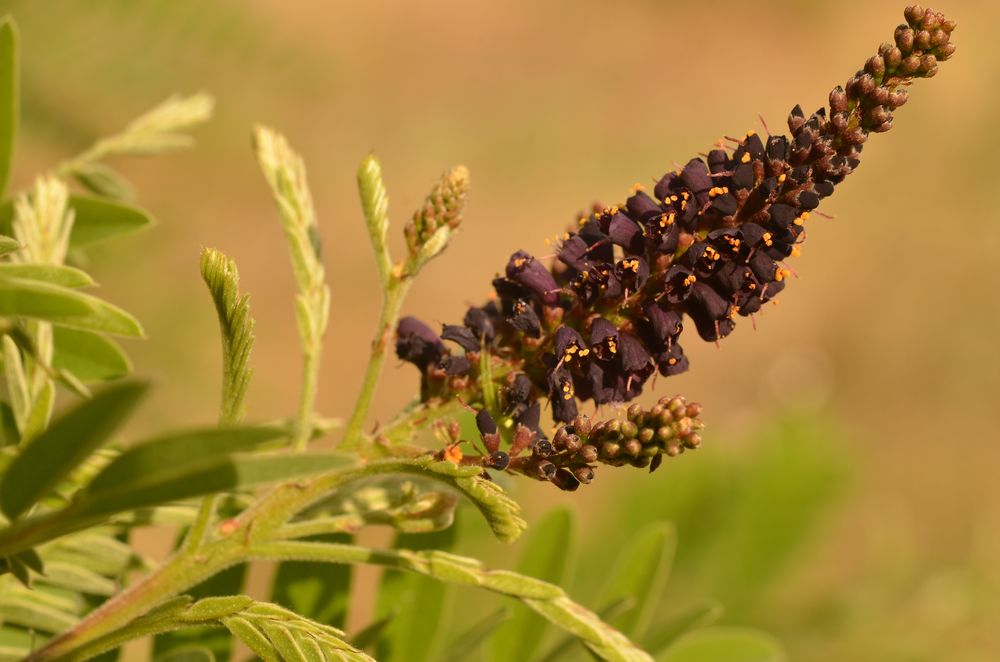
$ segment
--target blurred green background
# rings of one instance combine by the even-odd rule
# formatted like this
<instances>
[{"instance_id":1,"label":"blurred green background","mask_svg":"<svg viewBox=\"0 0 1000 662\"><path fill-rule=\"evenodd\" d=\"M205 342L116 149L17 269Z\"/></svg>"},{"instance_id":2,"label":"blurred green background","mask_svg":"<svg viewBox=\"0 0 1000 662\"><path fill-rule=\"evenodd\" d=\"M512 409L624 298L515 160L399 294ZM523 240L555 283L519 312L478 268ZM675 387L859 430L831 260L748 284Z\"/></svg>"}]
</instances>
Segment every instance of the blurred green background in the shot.
<instances>
[{"instance_id":1,"label":"blurred green background","mask_svg":"<svg viewBox=\"0 0 1000 662\"><path fill-rule=\"evenodd\" d=\"M382 159L397 231L442 170L461 162L474 179L464 230L415 287L406 309L433 323L452 321L489 294L489 281L516 248L548 255L546 242L594 200L615 201L636 181L647 182L721 138L758 128L758 113L778 132L794 102L811 111L860 66L901 20L902 2L544 2L188 0L1 0L22 28L24 117L14 181L18 185L175 92L210 91L218 100L216 119L199 134L198 149L153 160L115 163L138 185L140 202L161 220L157 229L105 248L93 261L104 295L141 318L150 339L129 345L139 374L153 377L158 388L144 409L144 424L154 428L215 420L219 357L214 312L197 273L200 247L215 246L236 258L257 319L256 376L248 403L258 420L286 415L295 408L299 360L292 306L293 281L274 210L249 148L250 126L259 121L280 128L306 157L325 244L334 304L320 393L321 412L345 416L353 400L378 307L376 279L354 189L354 168L369 150ZM573 495L536 485L510 484L534 523L556 503L576 510L583 554L575 566L584 603L610 556L640 523L671 519L679 529L678 559L667 591L679 609L707 596L721 599L725 622L763 626L785 641L792 660L994 661L1000 653L1000 349L1000 204L992 187L992 158L1000 149L1000 62L995 45L1000 3L952 0L936 7L959 21L956 55L933 80L917 82L891 133L872 137L861 167L821 209L837 218L813 217L795 281L753 327L747 322L721 346L689 344L692 372L657 383L657 396L678 391L705 404L705 449L671 461L653 477L626 469L601 471L595 484ZM375 414L384 420L415 394L415 371L393 365L385 375ZM467 545L496 565L512 565L512 551L471 534Z\"/></svg>"}]
</instances>

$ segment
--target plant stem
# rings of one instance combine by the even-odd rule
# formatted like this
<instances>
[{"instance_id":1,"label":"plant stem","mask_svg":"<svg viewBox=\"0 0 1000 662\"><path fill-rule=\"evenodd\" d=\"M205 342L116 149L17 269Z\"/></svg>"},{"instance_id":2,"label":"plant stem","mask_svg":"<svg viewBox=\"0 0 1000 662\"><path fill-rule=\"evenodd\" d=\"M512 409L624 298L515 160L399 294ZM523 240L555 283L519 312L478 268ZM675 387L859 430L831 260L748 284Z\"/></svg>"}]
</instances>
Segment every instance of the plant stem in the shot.
<instances>
[{"instance_id":1,"label":"plant stem","mask_svg":"<svg viewBox=\"0 0 1000 662\"><path fill-rule=\"evenodd\" d=\"M360 391L340 445L341 450L349 450L359 447L363 440L363 429L389 348L389 341L398 321L402 304L412 282L411 278L394 276L389 281L384 293L381 313L372 344L371 354Z\"/></svg>"},{"instance_id":2,"label":"plant stem","mask_svg":"<svg viewBox=\"0 0 1000 662\"><path fill-rule=\"evenodd\" d=\"M293 448L298 452L305 451L312 434L312 422L317 392L320 363L320 351L318 343L313 347L308 348L304 351L302 386L299 404L293 426Z\"/></svg>"},{"instance_id":3,"label":"plant stem","mask_svg":"<svg viewBox=\"0 0 1000 662\"><path fill-rule=\"evenodd\" d=\"M155 571L105 603L70 630L53 640L26 658L25 662L38 662L63 659L84 646L125 626L135 619L145 614L166 600L203 581L238 561L238 550L229 539L212 545L215 554L210 554L206 548L202 554L193 555L184 550L166 562Z\"/></svg>"},{"instance_id":4,"label":"plant stem","mask_svg":"<svg viewBox=\"0 0 1000 662\"><path fill-rule=\"evenodd\" d=\"M431 471L415 460L397 459L378 462L323 474L305 482L280 484L268 492L230 524L224 534L205 543L196 549L186 545L156 570L114 597L86 617L73 628L54 639L27 658L26 662L38 662L61 659L95 640L119 629L163 602L183 592L232 565L253 557L249 550L253 545L269 543L280 528L299 512L344 485L370 476L389 473L407 473L424 475L461 489L452 477Z\"/></svg>"},{"instance_id":5,"label":"plant stem","mask_svg":"<svg viewBox=\"0 0 1000 662\"><path fill-rule=\"evenodd\" d=\"M203 544L215 514L217 499L217 495L214 494L203 497L196 517L183 543L184 550L196 550Z\"/></svg>"}]
</instances>

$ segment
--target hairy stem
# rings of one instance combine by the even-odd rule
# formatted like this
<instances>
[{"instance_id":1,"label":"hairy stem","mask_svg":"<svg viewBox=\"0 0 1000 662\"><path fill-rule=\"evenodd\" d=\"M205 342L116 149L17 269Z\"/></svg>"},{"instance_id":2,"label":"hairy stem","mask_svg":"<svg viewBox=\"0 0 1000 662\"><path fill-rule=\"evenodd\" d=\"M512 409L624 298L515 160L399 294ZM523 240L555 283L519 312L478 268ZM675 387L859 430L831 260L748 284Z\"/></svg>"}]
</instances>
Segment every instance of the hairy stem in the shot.
<instances>
[{"instance_id":1,"label":"hairy stem","mask_svg":"<svg viewBox=\"0 0 1000 662\"><path fill-rule=\"evenodd\" d=\"M347 484L376 475L396 473L416 474L440 481L476 499L483 498L473 493L466 481L473 479L468 468L456 468L449 473L443 473L424 458L379 461L353 468L326 473L305 481L278 485L263 496L236 519L226 522L218 528L219 535L195 549L187 545L155 571L117 595L85 618L73 628L50 642L27 659L33 662L63 659L74 651L122 627L168 599L181 593L234 564L253 558L251 547L269 543L282 536L280 529L298 513ZM477 503L489 518L488 504Z\"/></svg>"},{"instance_id":2,"label":"hairy stem","mask_svg":"<svg viewBox=\"0 0 1000 662\"><path fill-rule=\"evenodd\" d=\"M312 435L313 414L315 410L315 401L317 396L320 362L320 348L318 343L313 347L305 348L303 360L303 367L302 386L298 408L293 424L293 448L300 452L305 450Z\"/></svg>"},{"instance_id":3,"label":"hairy stem","mask_svg":"<svg viewBox=\"0 0 1000 662\"><path fill-rule=\"evenodd\" d=\"M366 563L419 574L444 582L481 588L521 600L527 606L554 624L574 634L603 659L638 662L652 659L617 630L603 622L598 616L574 602L556 585L512 572L486 570L478 560L439 551L381 550L346 544L291 541L281 541L254 545L248 551L255 559L284 561L288 559L332 563Z\"/></svg>"},{"instance_id":4,"label":"hairy stem","mask_svg":"<svg viewBox=\"0 0 1000 662\"><path fill-rule=\"evenodd\" d=\"M400 316L401 307L413 279L392 277L384 293L382 308L372 345L371 354L360 391L340 445L341 450L355 449L360 446L364 440L363 429L390 346L391 337Z\"/></svg>"}]
</instances>

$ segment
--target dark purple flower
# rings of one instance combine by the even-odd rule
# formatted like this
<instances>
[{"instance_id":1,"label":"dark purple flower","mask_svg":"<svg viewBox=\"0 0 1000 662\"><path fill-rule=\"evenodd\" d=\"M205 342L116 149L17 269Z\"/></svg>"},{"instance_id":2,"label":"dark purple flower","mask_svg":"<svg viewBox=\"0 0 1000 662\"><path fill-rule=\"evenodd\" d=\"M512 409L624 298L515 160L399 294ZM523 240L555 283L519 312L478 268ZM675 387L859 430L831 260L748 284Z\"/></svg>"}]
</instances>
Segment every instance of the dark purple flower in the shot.
<instances>
[{"instance_id":1,"label":"dark purple flower","mask_svg":"<svg viewBox=\"0 0 1000 662\"><path fill-rule=\"evenodd\" d=\"M661 215L663 211L659 204L644 192L640 190L635 192L626 202L626 206L629 216L639 223L645 223Z\"/></svg>"},{"instance_id":2,"label":"dark purple flower","mask_svg":"<svg viewBox=\"0 0 1000 662\"><path fill-rule=\"evenodd\" d=\"M644 254L645 240L641 226L631 219L618 212L611 220L609 227L609 237L612 243L621 247L629 254L635 255ZM655 215L657 219L662 213L657 205Z\"/></svg>"},{"instance_id":3,"label":"dark purple flower","mask_svg":"<svg viewBox=\"0 0 1000 662\"><path fill-rule=\"evenodd\" d=\"M674 310L665 308L658 302L652 301L645 304L644 311L646 318L649 322L657 340L664 345L680 334L683 328L680 314Z\"/></svg>"},{"instance_id":4,"label":"dark purple flower","mask_svg":"<svg viewBox=\"0 0 1000 662\"><path fill-rule=\"evenodd\" d=\"M557 255L558 259L571 268L578 271L582 271L588 269L592 264L590 253L590 247L584 239L577 235L573 235L563 241L562 245Z\"/></svg>"},{"instance_id":5,"label":"dark purple flower","mask_svg":"<svg viewBox=\"0 0 1000 662\"><path fill-rule=\"evenodd\" d=\"M520 415L515 416L515 422L529 430L536 432L540 432L540 421L541 409L538 401L534 401L522 411Z\"/></svg>"},{"instance_id":6,"label":"dark purple flower","mask_svg":"<svg viewBox=\"0 0 1000 662\"><path fill-rule=\"evenodd\" d=\"M697 277L691 269L682 265L675 264L666 272L663 296L667 302L677 305L684 302L688 297L692 287L697 281Z\"/></svg>"},{"instance_id":7,"label":"dark purple flower","mask_svg":"<svg viewBox=\"0 0 1000 662\"><path fill-rule=\"evenodd\" d=\"M538 301L548 306L554 306L558 301L559 287L549 269L529 254L523 251L518 251L511 256L506 268L507 278L517 283L533 294Z\"/></svg>"},{"instance_id":8,"label":"dark purple flower","mask_svg":"<svg viewBox=\"0 0 1000 662\"><path fill-rule=\"evenodd\" d=\"M599 317L594 319L591 325L590 339L590 343L596 357L603 361L608 361L612 360L617 356L619 335L618 330L611 322L603 318Z\"/></svg>"},{"instance_id":9,"label":"dark purple flower","mask_svg":"<svg viewBox=\"0 0 1000 662\"><path fill-rule=\"evenodd\" d=\"M647 376L652 372L653 364L652 357L639 339L626 332L620 332L618 337L622 368L627 375L639 375L643 373Z\"/></svg>"},{"instance_id":10,"label":"dark purple flower","mask_svg":"<svg viewBox=\"0 0 1000 662\"><path fill-rule=\"evenodd\" d=\"M500 319L499 311L496 307L496 302L491 302L486 306L479 308L475 307L469 308L464 317L463 322L466 327L472 332L477 339L481 339L487 343L491 343L494 339L496 322Z\"/></svg>"},{"instance_id":11,"label":"dark purple flower","mask_svg":"<svg viewBox=\"0 0 1000 662\"><path fill-rule=\"evenodd\" d=\"M680 344L675 341L663 352L657 356L657 366L662 376L670 376L679 374L688 370L689 366L689 362Z\"/></svg>"},{"instance_id":12,"label":"dark purple flower","mask_svg":"<svg viewBox=\"0 0 1000 662\"><path fill-rule=\"evenodd\" d=\"M506 403L506 414L515 416L528 407L533 401L532 394L533 388L531 380L525 373L518 373L510 381L509 386L505 389Z\"/></svg>"},{"instance_id":13,"label":"dark purple flower","mask_svg":"<svg viewBox=\"0 0 1000 662\"><path fill-rule=\"evenodd\" d=\"M591 351L580 334L576 330L566 326L562 326L557 330L555 338L555 354L559 363L570 366L579 365L588 360Z\"/></svg>"},{"instance_id":14,"label":"dark purple flower","mask_svg":"<svg viewBox=\"0 0 1000 662\"><path fill-rule=\"evenodd\" d=\"M725 337L731 332L735 325L731 317L732 307L730 303L722 297L710 286L701 282L696 282L691 289L691 295L686 302L686 311L694 321L699 334L705 341L714 341Z\"/></svg>"},{"instance_id":15,"label":"dark purple flower","mask_svg":"<svg viewBox=\"0 0 1000 662\"><path fill-rule=\"evenodd\" d=\"M454 342L467 352L478 352L481 348L480 341L469 327L456 325L450 325L444 324L441 336L442 339Z\"/></svg>"},{"instance_id":16,"label":"dark purple flower","mask_svg":"<svg viewBox=\"0 0 1000 662\"><path fill-rule=\"evenodd\" d=\"M431 365L435 365L446 355L447 351L440 338L425 324L415 317L404 317L399 322L397 328L396 353L400 359L414 364L423 372Z\"/></svg>"},{"instance_id":17,"label":"dark purple flower","mask_svg":"<svg viewBox=\"0 0 1000 662\"><path fill-rule=\"evenodd\" d=\"M567 367L559 367L549 373L549 397L552 407L554 420L566 422L577 416L576 393L572 375Z\"/></svg>"},{"instance_id":18,"label":"dark purple flower","mask_svg":"<svg viewBox=\"0 0 1000 662\"><path fill-rule=\"evenodd\" d=\"M471 368L471 363L465 356L448 354L441 359L436 366L450 376L467 375Z\"/></svg>"},{"instance_id":19,"label":"dark purple flower","mask_svg":"<svg viewBox=\"0 0 1000 662\"><path fill-rule=\"evenodd\" d=\"M541 323L538 316L530 302L524 299L518 299L512 303L509 315L507 319L511 326L520 331L529 337L536 338L541 335Z\"/></svg>"}]
</instances>

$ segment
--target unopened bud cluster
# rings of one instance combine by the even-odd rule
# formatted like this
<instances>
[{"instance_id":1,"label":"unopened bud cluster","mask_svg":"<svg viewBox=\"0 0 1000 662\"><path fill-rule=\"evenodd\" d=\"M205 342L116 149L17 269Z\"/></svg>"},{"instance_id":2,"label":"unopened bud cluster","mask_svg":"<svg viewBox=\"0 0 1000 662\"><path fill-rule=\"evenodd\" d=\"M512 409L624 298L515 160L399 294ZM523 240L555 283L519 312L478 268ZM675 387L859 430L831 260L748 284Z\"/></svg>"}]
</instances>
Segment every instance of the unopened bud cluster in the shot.
<instances>
[{"instance_id":1,"label":"unopened bud cluster","mask_svg":"<svg viewBox=\"0 0 1000 662\"><path fill-rule=\"evenodd\" d=\"M403 229L408 249L411 255L417 255L442 227L453 231L460 225L462 218L462 211L469 186L469 172L464 166L458 166L445 173L426 198L423 204L414 214L411 220Z\"/></svg>"},{"instance_id":2,"label":"unopened bud cluster","mask_svg":"<svg viewBox=\"0 0 1000 662\"><path fill-rule=\"evenodd\" d=\"M446 438L448 443L438 456L458 463L477 464L489 469L518 473L542 481L547 481L566 491L575 491L580 485L592 483L598 464L644 468L654 471L662 464L664 455L672 457L701 446L700 431L703 427L700 404L687 402L682 396L662 397L651 409L634 403L620 416L594 422L584 414L558 427L551 440L537 428L518 423L508 450L502 450L500 429L492 415L485 409L477 410L476 421L482 444L478 455L464 455L459 448L464 442L460 440L457 424Z\"/></svg>"},{"instance_id":3,"label":"unopened bud cluster","mask_svg":"<svg viewBox=\"0 0 1000 662\"><path fill-rule=\"evenodd\" d=\"M581 415L558 428L550 442L544 439L533 445L531 455L511 460L510 469L535 478L550 481L561 489L571 491L594 480L595 464L600 463L615 466L649 467L651 473L659 467L665 455L672 457L701 445L700 430L704 427L700 417L701 407L695 403L689 403L681 396L661 398L657 404L648 410L635 403L629 407L624 418L614 418L593 422L587 416Z\"/></svg>"}]
</instances>

